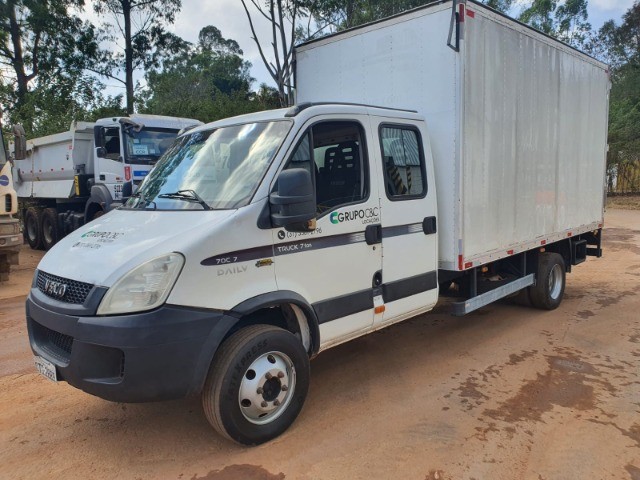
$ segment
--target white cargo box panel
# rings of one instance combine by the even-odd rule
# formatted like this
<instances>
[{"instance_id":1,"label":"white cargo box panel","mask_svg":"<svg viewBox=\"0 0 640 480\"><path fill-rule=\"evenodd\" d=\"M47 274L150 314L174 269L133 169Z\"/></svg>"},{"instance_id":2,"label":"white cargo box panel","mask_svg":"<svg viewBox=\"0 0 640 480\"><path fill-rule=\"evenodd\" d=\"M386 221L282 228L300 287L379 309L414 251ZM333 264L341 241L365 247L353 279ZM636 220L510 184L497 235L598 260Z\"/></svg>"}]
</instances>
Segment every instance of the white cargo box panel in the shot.
<instances>
[{"instance_id":1,"label":"white cargo box panel","mask_svg":"<svg viewBox=\"0 0 640 480\"><path fill-rule=\"evenodd\" d=\"M27 141L27 157L22 160L16 160L14 168L14 182L16 191L19 198L68 198L74 193L74 177L77 169L81 168L84 173L93 173L93 123L77 122L72 125L69 131L34 139Z\"/></svg>"},{"instance_id":2,"label":"white cargo box panel","mask_svg":"<svg viewBox=\"0 0 640 480\"><path fill-rule=\"evenodd\" d=\"M474 2L456 5L463 20L458 53L447 45L453 3L445 2L416 9L401 15L304 44L296 49L296 76L297 102L349 102L417 110L427 121L436 171L440 268L458 270L472 267L568 236L598 228L602 224L603 212L609 80L607 66L565 45Z\"/></svg>"}]
</instances>

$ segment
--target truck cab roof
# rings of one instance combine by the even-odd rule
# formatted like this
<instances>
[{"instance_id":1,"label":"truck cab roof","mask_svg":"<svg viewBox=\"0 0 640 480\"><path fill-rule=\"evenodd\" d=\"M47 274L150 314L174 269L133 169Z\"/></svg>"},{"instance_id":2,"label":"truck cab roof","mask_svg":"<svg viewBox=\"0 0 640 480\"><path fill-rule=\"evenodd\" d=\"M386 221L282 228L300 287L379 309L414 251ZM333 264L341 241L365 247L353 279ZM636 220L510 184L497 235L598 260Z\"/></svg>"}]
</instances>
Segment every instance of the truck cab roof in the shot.
<instances>
[{"instance_id":1,"label":"truck cab roof","mask_svg":"<svg viewBox=\"0 0 640 480\"><path fill-rule=\"evenodd\" d=\"M170 128L179 130L183 128L195 125L200 125L203 123L196 119L183 118L158 115L138 114L133 114L126 117L111 117L100 119L95 122L96 125L111 125L120 121L120 119L128 119L136 123L144 125L149 128Z\"/></svg>"}]
</instances>

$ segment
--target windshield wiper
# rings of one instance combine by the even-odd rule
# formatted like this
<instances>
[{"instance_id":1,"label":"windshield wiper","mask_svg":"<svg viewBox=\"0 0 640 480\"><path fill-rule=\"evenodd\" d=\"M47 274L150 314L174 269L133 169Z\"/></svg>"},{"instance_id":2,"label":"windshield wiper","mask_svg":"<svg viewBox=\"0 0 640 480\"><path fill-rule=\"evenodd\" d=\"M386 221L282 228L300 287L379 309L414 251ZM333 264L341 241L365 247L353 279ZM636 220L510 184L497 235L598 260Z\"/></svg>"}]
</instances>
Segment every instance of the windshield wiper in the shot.
<instances>
[{"instance_id":1,"label":"windshield wiper","mask_svg":"<svg viewBox=\"0 0 640 480\"><path fill-rule=\"evenodd\" d=\"M166 198L183 200L185 201L198 203L202 206L204 210L211 210L211 208L194 190L186 189L184 190L180 190L176 192L170 193L159 194L157 198Z\"/></svg>"},{"instance_id":2,"label":"windshield wiper","mask_svg":"<svg viewBox=\"0 0 640 480\"><path fill-rule=\"evenodd\" d=\"M142 203L144 209L145 207L145 210L147 206L152 205L154 210L156 210L157 206L155 202L147 200L141 192L136 192L132 194L127 198L139 198Z\"/></svg>"}]
</instances>

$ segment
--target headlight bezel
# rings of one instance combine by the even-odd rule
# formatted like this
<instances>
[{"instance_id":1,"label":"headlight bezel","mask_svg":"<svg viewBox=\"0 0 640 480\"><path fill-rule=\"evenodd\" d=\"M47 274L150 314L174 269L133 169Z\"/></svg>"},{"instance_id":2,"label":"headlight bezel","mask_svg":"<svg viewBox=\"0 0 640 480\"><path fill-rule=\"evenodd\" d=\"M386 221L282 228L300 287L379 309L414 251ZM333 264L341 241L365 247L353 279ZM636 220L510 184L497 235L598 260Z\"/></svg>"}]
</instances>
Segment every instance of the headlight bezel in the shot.
<instances>
[{"instance_id":1,"label":"headlight bezel","mask_svg":"<svg viewBox=\"0 0 640 480\"><path fill-rule=\"evenodd\" d=\"M141 263L121 276L107 291L101 300L96 312L96 316L110 316L151 311L165 304L175 285L186 263L184 255L178 252L173 252L160 255ZM135 287L153 287L153 281L149 284L150 277L155 276L155 283L161 287L156 290L139 288L135 291L130 291ZM152 301L135 305L137 293L142 298L149 296ZM162 271L162 265L167 267L166 271ZM145 277L143 281L140 277Z\"/></svg>"}]
</instances>

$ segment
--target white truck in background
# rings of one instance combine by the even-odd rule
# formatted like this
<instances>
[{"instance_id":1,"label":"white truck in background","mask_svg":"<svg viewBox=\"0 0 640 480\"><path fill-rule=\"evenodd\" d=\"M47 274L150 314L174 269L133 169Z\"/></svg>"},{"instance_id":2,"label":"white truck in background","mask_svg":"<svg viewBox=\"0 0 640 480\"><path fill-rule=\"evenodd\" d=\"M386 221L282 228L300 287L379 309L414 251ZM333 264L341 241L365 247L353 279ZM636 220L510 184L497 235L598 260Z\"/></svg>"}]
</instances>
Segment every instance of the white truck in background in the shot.
<instances>
[{"instance_id":1,"label":"white truck in background","mask_svg":"<svg viewBox=\"0 0 640 480\"><path fill-rule=\"evenodd\" d=\"M11 265L16 265L18 261L19 249L22 244L22 236L20 233L20 228L19 219L13 216L18 212L18 205L16 193L13 187L11 169L11 164L8 160L8 158L1 125L0 127L0 282L8 280Z\"/></svg>"},{"instance_id":2,"label":"white truck in background","mask_svg":"<svg viewBox=\"0 0 640 480\"><path fill-rule=\"evenodd\" d=\"M15 189L21 202L26 240L33 249L42 248L47 250L65 235L122 203L123 196L131 194L170 145L181 130L203 124L199 120L163 116L135 114L128 117L116 117L101 119L94 122L74 122L68 131L26 141L23 137L16 135L16 142L26 143L25 153L16 155L13 169Z\"/></svg>"},{"instance_id":3,"label":"white truck in background","mask_svg":"<svg viewBox=\"0 0 640 480\"><path fill-rule=\"evenodd\" d=\"M111 401L142 402L200 394L206 418L219 433L242 444L261 444L283 433L297 418L309 391L310 359L326 349L431 310L443 294L454 297L453 313L460 316L519 292L526 304L549 311L560 306L568 272L590 256L601 257L609 81L606 65L482 5L469 0L433 3L406 13L302 45L295 50L298 105L291 108L253 113L200 126L182 135L126 203L61 240L39 263L26 306L27 326L37 369L51 380L60 380Z\"/></svg>"}]
</instances>

